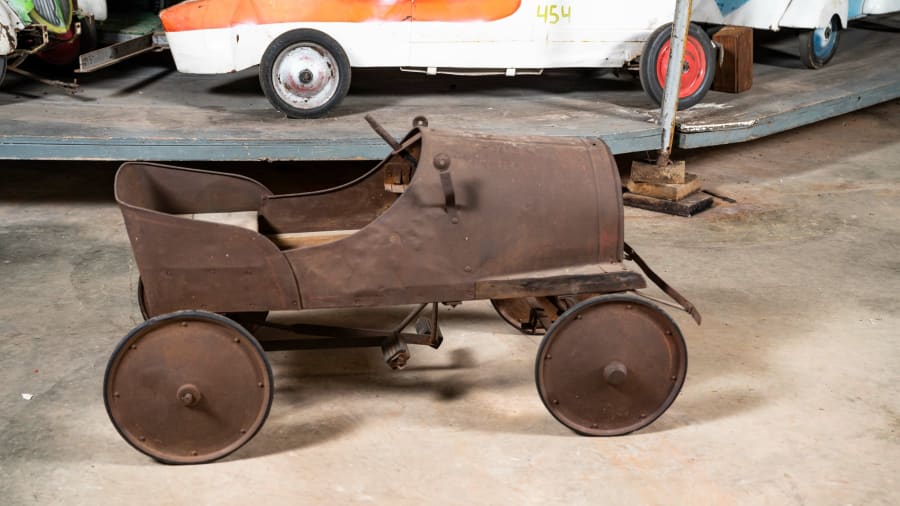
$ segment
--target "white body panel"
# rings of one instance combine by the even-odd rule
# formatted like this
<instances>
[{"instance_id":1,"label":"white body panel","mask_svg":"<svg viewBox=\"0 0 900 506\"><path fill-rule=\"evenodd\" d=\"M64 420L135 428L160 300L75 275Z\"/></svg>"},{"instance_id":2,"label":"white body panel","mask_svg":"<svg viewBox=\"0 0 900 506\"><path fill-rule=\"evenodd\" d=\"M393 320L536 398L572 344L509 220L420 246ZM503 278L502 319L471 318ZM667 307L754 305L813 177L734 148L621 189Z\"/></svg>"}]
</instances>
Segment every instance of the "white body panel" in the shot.
<instances>
[{"instance_id":1,"label":"white body panel","mask_svg":"<svg viewBox=\"0 0 900 506\"><path fill-rule=\"evenodd\" d=\"M86 14L92 15L96 21L105 21L107 18L107 0L76 0L77 4L78 10Z\"/></svg>"},{"instance_id":2,"label":"white body panel","mask_svg":"<svg viewBox=\"0 0 900 506\"><path fill-rule=\"evenodd\" d=\"M827 26L834 15L839 17L842 28L846 28L849 20L873 14L881 14L900 11L900 0L717 0L695 0L691 20L704 23L724 25L745 26L776 31L782 28L815 29Z\"/></svg>"},{"instance_id":3,"label":"white body panel","mask_svg":"<svg viewBox=\"0 0 900 506\"><path fill-rule=\"evenodd\" d=\"M790 4L790 0L734 0L717 2L716 0L698 0L693 4L692 21L721 25L744 26L772 30L778 30L781 17Z\"/></svg>"},{"instance_id":4,"label":"white body panel","mask_svg":"<svg viewBox=\"0 0 900 506\"><path fill-rule=\"evenodd\" d=\"M900 11L900 0L865 0L862 7L862 14L867 15L885 14Z\"/></svg>"},{"instance_id":5,"label":"white body panel","mask_svg":"<svg viewBox=\"0 0 900 506\"><path fill-rule=\"evenodd\" d=\"M16 49L17 45L17 31L23 29L24 27L15 11L4 1L0 0L0 56L6 56Z\"/></svg>"},{"instance_id":6,"label":"white body panel","mask_svg":"<svg viewBox=\"0 0 900 506\"><path fill-rule=\"evenodd\" d=\"M217 29L168 32L167 38L179 71L189 73L224 73L242 70L260 63L263 53L273 40L287 31L304 28L318 30L334 38L346 52L352 67L405 67L483 69L523 69L577 67L620 67L639 56L643 45L653 30L672 20L675 0L635 0L628 4L582 0L523 0L520 9L511 16L496 21L480 22L367 22L361 23L313 22L246 25Z\"/></svg>"},{"instance_id":7,"label":"white body panel","mask_svg":"<svg viewBox=\"0 0 900 506\"><path fill-rule=\"evenodd\" d=\"M838 15L842 27L846 27L848 19L848 0L826 0L813 2L791 2L780 22L780 26L805 29L812 29L829 26L832 18Z\"/></svg>"},{"instance_id":8,"label":"white body panel","mask_svg":"<svg viewBox=\"0 0 900 506\"><path fill-rule=\"evenodd\" d=\"M345 51L352 66L361 67L408 66L409 52L409 22L368 22L364 23L292 23L241 25L229 28L175 32L169 32L166 36L178 70L187 73L209 74L239 71L259 64L263 54L270 43L281 34L296 29L313 29L327 34L339 42Z\"/></svg>"}]
</instances>

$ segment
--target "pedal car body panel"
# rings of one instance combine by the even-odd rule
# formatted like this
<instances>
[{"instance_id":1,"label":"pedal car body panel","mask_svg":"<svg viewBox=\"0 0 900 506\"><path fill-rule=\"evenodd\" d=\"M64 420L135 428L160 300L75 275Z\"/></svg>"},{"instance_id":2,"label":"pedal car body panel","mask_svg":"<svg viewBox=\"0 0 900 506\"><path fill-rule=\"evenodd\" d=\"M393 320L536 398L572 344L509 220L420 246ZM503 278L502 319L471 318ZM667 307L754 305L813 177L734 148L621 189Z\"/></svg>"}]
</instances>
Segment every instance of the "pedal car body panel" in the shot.
<instances>
[{"instance_id":1,"label":"pedal car body panel","mask_svg":"<svg viewBox=\"0 0 900 506\"><path fill-rule=\"evenodd\" d=\"M259 183L241 176L141 163L125 163L117 175L116 192L143 282L150 315L188 308L225 312L368 306L556 294L619 291L644 287L644 278L622 266L624 230L619 176L614 159L601 141L540 137L511 138L416 128L406 137L404 146L360 179L332 190L277 196ZM254 223L247 227L206 221L204 216L249 213ZM441 172L433 167L438 154L448 157L452 199L448 199ZM388 190L390 180L405 170L401 194ZM285 247L286 236L301 240Z\"/></svg>"}]
</instances>

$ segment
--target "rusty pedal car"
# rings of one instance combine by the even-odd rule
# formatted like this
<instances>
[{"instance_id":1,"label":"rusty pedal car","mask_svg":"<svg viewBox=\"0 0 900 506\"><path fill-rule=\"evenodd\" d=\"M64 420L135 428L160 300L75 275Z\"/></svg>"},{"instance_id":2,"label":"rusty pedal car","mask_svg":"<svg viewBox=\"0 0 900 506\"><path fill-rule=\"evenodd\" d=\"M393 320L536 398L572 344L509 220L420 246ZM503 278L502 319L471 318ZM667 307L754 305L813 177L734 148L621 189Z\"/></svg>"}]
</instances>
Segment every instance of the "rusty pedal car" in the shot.
<instances>
[{"instance_id":1,"label":"rusty pedal car","mask_svg":"<svg viewBox=\"0 0 900 506\"><path fill-rule=\"evenodd\" d=\"M438 304L489 298L503 318L524 333L543 333L534 368L538 393L552 416L579 434L597 436L622 435L649 425L671 405L684 383L687 361L685 341L675 322L648 297L636 291L646 286L645 276L624 267L628 258L700 323L697 309L657 277L623 240L623 208L618 171L608 148L600 141L543 137L509 138L431 129L420 116L407 136L399 142L369 120L393 150L385 160L356 180L322 191L277 195L261 184L243 176L145 163L126 163L117 171L115 190L140 274L139 303L147 319L124 337L111 356L104 378L104 400L112 423L125 440L136 449L164 463L204 463L226 456L250 440L265 422L273 397L273 375L265 351L338 347L380 347L389 366L400 369L408 362L410 345L441 346ZM382 306L415 305L393 329L368 329L306 324L285 325L265 321L268 311Z\"/></svg>"}]
</instances>

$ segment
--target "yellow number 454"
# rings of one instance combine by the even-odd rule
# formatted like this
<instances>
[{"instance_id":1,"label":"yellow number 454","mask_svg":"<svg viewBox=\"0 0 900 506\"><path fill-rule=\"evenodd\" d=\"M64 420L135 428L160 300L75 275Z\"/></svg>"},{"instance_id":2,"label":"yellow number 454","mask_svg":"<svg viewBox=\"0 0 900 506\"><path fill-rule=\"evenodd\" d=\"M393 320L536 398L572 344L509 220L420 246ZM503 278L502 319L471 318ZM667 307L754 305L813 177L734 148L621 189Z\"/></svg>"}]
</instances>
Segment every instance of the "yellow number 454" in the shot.
<instances>
[{"instance_id":1,"label":"yellow number 454","mask_svg":"<svg viewBox=\"0 0 900 506\"><path fill-rule=\"evenodd\" d=\"M546 24L556 24L563 20L571 21L571 11L572 9L570 5L547 4L543 5L537 5L537 17L543 19Z\"/></svg>"}]
</instances>

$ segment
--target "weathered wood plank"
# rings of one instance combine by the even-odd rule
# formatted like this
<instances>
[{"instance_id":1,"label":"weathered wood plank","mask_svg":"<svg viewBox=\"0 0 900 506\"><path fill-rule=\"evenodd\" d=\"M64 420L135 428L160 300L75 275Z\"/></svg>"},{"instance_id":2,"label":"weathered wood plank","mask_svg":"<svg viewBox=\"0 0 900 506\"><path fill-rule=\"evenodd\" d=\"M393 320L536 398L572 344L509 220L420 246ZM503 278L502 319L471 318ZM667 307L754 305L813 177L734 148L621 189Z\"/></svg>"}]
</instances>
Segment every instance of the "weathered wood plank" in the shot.
<instances>
[{"instance_id":1,"label":"weathered wood plank","mask_svg":"<svg viewBox=\"0 0 900 506\"><path fill-rule=\"evenodd\" d=\"M702 211L710 207L713 202L713 198L705 193L699 192L693 194L679 201L674 201L649 197L628 192L623 194L623 200L625 205L648 210L658 212L680 216L689 217Z\"/></svg>"},{"instance_id":2,"label":"weathered wood plank","mask_svg":"<svg viewBox=\"0 0 900 506\"><path fill-rule=\"evenodd\" d=\"M661 199L676 201L681 200L694 193L700 190L700 179L694 174L686 173L684 183L650 183L646 182L626 181L626 186L631 193Z\"/></svg>"},{"instance_id":3,"label":"weathered wood plank","mask_svg":"<svg viewBox=\"0 0 900 506\"><path fill-rule=\"evenodd\" d=\"M480 299L495 298L510 298L530 296L590 293L610 293L645 288L646 282L640 274L630 271L622 270L604 273L582 274L562 274L540 277L530 277L506 279L488 280L477 282L475 287L476 297Z\"/></svg>"}]
</instances>

